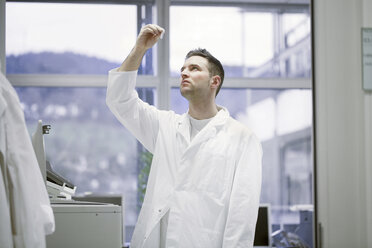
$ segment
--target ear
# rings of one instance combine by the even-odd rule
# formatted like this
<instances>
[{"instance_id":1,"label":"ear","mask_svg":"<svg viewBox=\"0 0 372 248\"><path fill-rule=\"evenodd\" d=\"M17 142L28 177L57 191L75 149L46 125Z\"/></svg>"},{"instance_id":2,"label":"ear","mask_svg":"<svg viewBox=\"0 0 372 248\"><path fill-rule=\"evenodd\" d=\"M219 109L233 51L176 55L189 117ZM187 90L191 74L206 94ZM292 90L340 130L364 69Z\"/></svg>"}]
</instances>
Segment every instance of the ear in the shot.
<instances>
[{"instance_id":1,"label":"ear","mask_svg":"<svg viewBox=\"0 0 372 248\"><path fill-rule=\"evenodd\" d=\"M215 89L216 91L221 83L221 77L218 75L216 75L212 77L210 87Z\"/></svg>"}]
</instances>

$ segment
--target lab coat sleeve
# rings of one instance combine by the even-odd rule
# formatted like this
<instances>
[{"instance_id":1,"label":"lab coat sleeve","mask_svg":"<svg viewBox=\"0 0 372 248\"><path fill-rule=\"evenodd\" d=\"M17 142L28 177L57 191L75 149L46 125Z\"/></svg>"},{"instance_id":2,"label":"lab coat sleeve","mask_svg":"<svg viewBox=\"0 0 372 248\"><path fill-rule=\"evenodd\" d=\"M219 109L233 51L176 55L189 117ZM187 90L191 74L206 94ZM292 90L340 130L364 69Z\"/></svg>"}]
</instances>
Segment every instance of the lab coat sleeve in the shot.
<instances>
[{"instance_id":1,"label":"lab coat sleeve","mask_svg":"<svg viewBox=\"0 0 372 248\"><path fill-rule=\"evenodd\" d=\"M223 248L249 247L253 247L255 228L258 213L260 193L261 192L262 154L262 148L256 136L252 135L243 149L235 171L234 179L230 198L229 207L223 240Z\"/></svg>"},{"instance_id":2,"label":"lab coat sleeve","mask_svg":"<svg viewBox=\"0 0 372 248\"><path fill-rule=\"evenodd\" d=\"M115 116L144 146L148 150L153 153L159 128L159 110L143 101L139 98L135 88L136 83L137 71L119 72L115 68L109 72L106 100L107 105Z\"/></svg>"}]
</instances>

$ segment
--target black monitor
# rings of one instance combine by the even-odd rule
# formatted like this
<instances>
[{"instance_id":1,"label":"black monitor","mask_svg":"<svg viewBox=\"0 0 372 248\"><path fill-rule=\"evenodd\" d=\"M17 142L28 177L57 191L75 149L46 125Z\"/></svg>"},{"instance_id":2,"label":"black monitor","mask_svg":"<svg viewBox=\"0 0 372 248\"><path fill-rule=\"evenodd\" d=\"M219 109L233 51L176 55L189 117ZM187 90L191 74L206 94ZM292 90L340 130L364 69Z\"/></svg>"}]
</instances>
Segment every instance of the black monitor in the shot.
<instances>
[{"instance_id":1,"label":"black monitor","mask_svg":"<svg viewBox=\"0 0 372 248\"><path fill-rule=\"evenodd\" d=\"M270 213L270 209L269 205L263 204L261 204L259 208L258 215L257 223L256 225L254 243L254 247L271 247L271 228Z\"/></svg>"}]
</instances>

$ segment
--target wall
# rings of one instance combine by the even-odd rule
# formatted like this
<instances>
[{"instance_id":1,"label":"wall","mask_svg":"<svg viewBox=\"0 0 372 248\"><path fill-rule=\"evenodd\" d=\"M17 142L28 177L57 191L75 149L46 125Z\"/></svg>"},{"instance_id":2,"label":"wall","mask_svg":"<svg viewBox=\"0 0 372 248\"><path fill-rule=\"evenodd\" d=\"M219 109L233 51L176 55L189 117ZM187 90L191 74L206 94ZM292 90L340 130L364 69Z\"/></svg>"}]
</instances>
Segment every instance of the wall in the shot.
<instances>
[{"instance_id":1,"label":"wall","mask_svg":"<svg viewBox=\"0 0 372 248\"><path fill-rule=\"evenodd\" d=\"M367 232L366 230L367 238L367 247L372 247L372 236L370 235L372 232L372 92L368 92L370 93L364 95L365 117L365 170L366 202L366 210ZM372 17L371 13L372 9L372 0L364 0L362 5L363 11L363 27L372 27Z\"/></svg>"},{"instance_id":2,"label":"wall","mask_svg":"<svg viewBox=\"0 0 372 248\"><path fill-rule=\"evenodd\" d=\"M361 26L372 26L371 17L366 17L372 12L372 0L314 0L314 19L315 78L316 137L317 167L317 189L318 221L322 225L321 235L321 247L372 247L371 237L372 229L371 213L372 209L371 181L372 173L371 163L372 137L372 93L362 91L361 64Z\"/></svg>"}]
</instances>

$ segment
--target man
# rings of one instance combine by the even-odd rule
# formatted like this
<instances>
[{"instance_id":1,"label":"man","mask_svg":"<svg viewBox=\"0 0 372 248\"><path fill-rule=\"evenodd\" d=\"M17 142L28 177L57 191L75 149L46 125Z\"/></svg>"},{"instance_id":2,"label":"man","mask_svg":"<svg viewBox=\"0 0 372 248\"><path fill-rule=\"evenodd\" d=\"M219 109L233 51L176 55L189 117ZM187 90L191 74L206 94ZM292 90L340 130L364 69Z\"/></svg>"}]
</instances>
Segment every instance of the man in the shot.
<instances>
[{"instance_id":1,"label":"man","mask_svg":"<svg viewBox=\"0 0 372 248\"><path fill-rule=\"evenodd\" d=\"M148 181L146 194L131 243L131 247L198 247L202 248L225 247L252 247L258 210L261 181L261 168L262 148L255 135L247 128L230 117L226 109L215 104L215 97L223 81L224 73L221 63L204 49L190 51L181 70L180 92L189 102L189 112L180 116L172 111L162 111L141 101L135 91L136 75L145 52L157 42L164 31L161 27L152 24L143 27L131 52L120 67L109 72L107 103L111 110L121 123L154 155Z\"/></svg>"}]
</instances>

